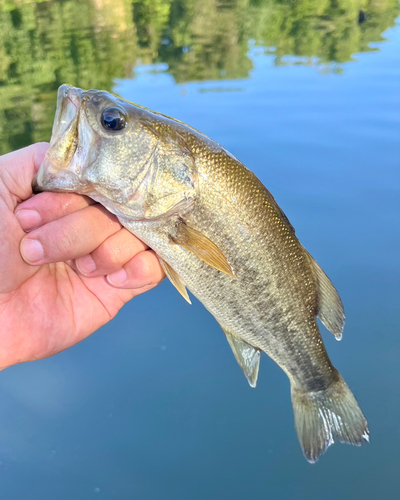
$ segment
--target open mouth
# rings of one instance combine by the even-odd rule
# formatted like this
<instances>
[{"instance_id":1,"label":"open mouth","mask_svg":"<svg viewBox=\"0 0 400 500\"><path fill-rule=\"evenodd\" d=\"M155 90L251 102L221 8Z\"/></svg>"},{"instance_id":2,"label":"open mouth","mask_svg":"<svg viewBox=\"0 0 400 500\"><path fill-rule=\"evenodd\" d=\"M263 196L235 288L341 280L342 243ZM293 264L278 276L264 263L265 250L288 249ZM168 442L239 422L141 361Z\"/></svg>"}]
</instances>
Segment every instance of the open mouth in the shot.
<instances>
[{"instance_id":1,"label":"open mouth","mask_svg":"<svg viewBox=\"0 0 400 500\"><path fill-rule=\"evenodd\" d=\"M81 89L62 84L58 91L57 100L57 107L54 122L52 133L52 141L57 140L66 132L68 128L76 119L79 113L83 92Z\"/></svg>"},{"instance_id":2,"label":"open mouth","mask_svg":"<svg viewBox=\"0 0 400 500\"><path fill-rule=\"evenodd\" d=\"M70 191L76 189L78 182L77 175L75 171L73 159L79 142L79 120L80 116L83 92L81 89L62 84L58 91L57 106L49 149L34 181L33 188L35 192L46 190L59 191Z\"/></svg>"},{"instance_id":3,"label":"open mouth","mask_svg":"<svg viewBox=\"0 0 400 500\"><path fill-rule=\"evenodd\" d=\"M78 88L71 87L67 85L63 85L58 89L57 107L48 155L53 165L53 168L62 168L69 164L76 150L78 142L78 125L83 91Z\"/></svg>"}]
</instances>

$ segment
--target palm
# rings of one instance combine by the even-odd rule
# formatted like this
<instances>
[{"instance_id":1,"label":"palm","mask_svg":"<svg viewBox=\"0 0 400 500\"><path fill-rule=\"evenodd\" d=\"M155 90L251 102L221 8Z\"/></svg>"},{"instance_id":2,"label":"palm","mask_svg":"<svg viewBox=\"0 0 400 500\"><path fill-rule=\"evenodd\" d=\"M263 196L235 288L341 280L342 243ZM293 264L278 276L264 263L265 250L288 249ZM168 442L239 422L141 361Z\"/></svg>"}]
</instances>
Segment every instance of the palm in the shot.
<instances>
[{"instance_id":1,"label":"palm","mask_svg":"<svg viewBox=\"0 0 400 500\"><path fill-rule=\"evenodd\" d=\"M90 278L81 277L75 272L70 263L47 264L35 269L27 265L19 255L19 243L24 234L18 223L15 219L12 225L16 228L13 239L13 254L20 260L18 268L12 266L14 274L20 275L24 269L27 277L15 288L8 289L2 288L0 307L0 320L3 332L2 339L3 351L13 352L15 362L41 358L52 355L78 342L114 317L123 304L134 295L132 291L113 288L107 283L104 277ZM11 278L4 282L12 284ZM16 218L9 213L8 217Z\"/></svg>"}]
</instances>

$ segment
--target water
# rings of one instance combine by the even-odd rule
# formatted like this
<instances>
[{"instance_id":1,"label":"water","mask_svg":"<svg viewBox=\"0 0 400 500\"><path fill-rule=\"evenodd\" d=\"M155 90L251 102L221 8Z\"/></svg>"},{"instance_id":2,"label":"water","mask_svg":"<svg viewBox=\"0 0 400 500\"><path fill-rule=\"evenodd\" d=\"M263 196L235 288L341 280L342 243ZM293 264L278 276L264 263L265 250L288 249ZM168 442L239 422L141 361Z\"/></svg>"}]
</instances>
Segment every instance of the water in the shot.
<instances>
[{"instance_id":1,"label":"water","mask_svg":"<svg viewBox=\"0 0 400 500\"><path fill-rule=\"evenodd\" d=\"M356 8L353 3L289 2L140 1L23 3L9 0L0 4L0 153L40 140L49 140L57 86L66 82L86 88L105 88L141 104L187 122L223 144L255 172L274 195L294 225L299 238L333 280L345 304L347 319L343 340L339 344L327 331L322 331L330 356L353 390L369 420L373 443L361 448L335 444L314 467L302 458L294 429L288 382L282 371L264 355L257 390L250 390L217 324L196 300L190 307L167 282L125 306L114 321L80 344L50 359L13 367L0 374L0 497L36 500L104 499L183 500L263 498L336 500L340 498L395 499L400 495L398 472L400 464L399 337L399 249L400 26L394 22L399 13L397 2L362 2ZM359 7L369 16L359 25Z\"/></svg>"}]
</instances>

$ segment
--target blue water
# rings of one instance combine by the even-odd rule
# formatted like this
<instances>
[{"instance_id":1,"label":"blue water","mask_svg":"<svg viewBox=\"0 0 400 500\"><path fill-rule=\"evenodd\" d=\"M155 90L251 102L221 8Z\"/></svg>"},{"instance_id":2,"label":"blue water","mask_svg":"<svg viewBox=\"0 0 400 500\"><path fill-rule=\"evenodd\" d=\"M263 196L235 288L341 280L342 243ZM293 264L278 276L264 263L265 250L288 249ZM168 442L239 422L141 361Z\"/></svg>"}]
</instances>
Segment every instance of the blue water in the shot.
<instances>
[{"instance_id":1,"label":"blue water","mask_svg":"<svg viewBox=\"0 0 400 500\"><path fill-rule=\"evenodd\" d=\"M281 370L264 354L257 389L250 389L217 323L196 300L190 307L168 282L127 304L114 320L80 344L52 358L7 369L0 376L0 498L37 500L136 499L144 500L285 499L396 499L400 497L400 370L399 315L400 293L399 170L400 160L400 25L385 31L385 40L374 44L378 51L353 54L353 60L341 64L342 72L326 71L319 65L274 65L274 55L250 43L249 56L254 67L246 79L176 83L163 64L139 65L131 78L115 80L114 91L127 99L182 120L217 140L255 172L270 190L291 221L302 243L323 267L341 294L348 315L343 339L339 344L327 330L322 332L330 357L354 392L369 421L372 444L360 448L334 444L314 467L303 459L294 430L288 380Z\"/></svg>"}]
</instances>

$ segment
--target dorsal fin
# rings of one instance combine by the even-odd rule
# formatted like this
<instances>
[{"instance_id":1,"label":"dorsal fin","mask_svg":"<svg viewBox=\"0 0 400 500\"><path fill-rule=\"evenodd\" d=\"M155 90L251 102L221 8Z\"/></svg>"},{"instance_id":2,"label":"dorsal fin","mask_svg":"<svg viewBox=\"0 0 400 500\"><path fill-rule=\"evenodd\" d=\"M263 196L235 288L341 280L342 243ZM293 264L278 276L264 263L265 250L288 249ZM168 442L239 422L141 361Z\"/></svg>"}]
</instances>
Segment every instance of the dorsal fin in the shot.
<instances>
[{"instance_id":1,"label":"dorsal fin","mask_svg":"<svg viewBox=\"0 0 400 500\"><path fill-rule=\"evenodd\" d=\"M318 308L317 315L320 319L326 328L334 334L337 340L341 340L345 319L345 314L343 304L337 291L325 273L313 258L310 256L315 273L318 297Z\"/></svg>"},{"instance_id":2,"label":"dorsal fin","mask_svg":"<svg viewBox=\"0 0 400 500\"><path fill-rule=\"evenodd\" d=\"M242 369L251 387L255 389L258 376L261 351L231 333L229 329L221 325L220 324L232 349L234 355L238 363Z\"/></svg>"},{"instance_id":3,"label":"dorsal fin","mask_svg":"<svg viewBox=\"0 0 400 500\"><path fill-rule=\"evenodd\" d=\"M162 258L158 257L161 265L166 275L178 291L187 302L191 304L190 298L189 297L185 286L182 282L179 276L171 266L165 261Z\"/></svg>"}]
</instances>

